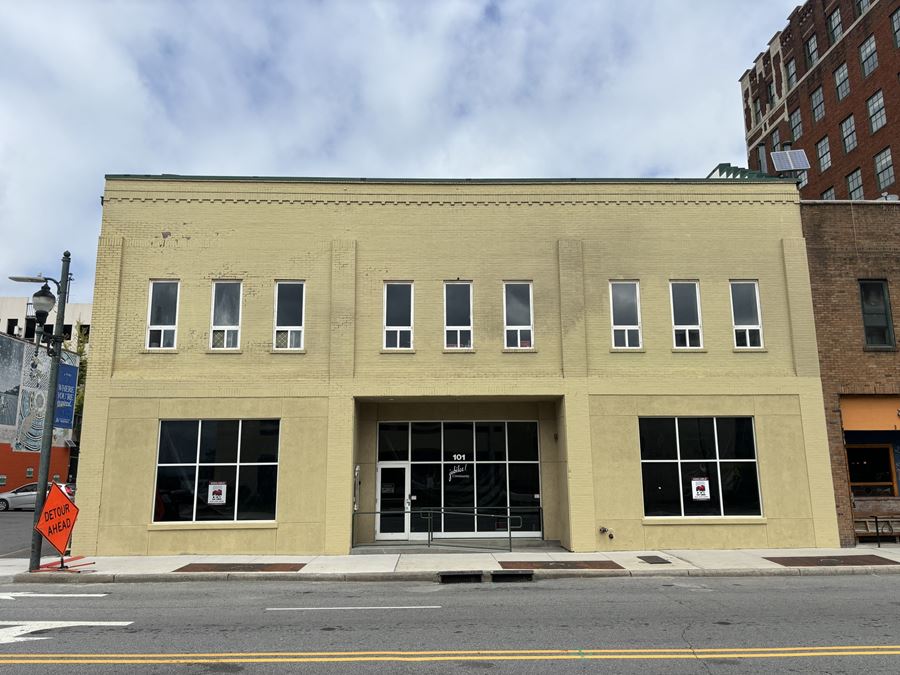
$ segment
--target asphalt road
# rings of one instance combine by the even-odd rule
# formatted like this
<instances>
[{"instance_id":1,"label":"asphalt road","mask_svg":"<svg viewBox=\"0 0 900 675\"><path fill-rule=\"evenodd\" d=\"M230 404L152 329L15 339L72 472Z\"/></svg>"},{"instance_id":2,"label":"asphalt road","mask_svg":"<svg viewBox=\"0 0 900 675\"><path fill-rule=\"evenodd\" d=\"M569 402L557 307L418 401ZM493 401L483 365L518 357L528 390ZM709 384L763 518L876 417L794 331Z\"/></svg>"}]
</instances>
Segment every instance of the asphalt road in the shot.
<instances>
[{"instance_id":1,"label":"asphalt road","mask_svg":"<svg viewBox=\"0 0 900 675\"><path fill-rule=\"evenodd\" d=\"M31 532L33 524L34 510L26 511L10 511L0 512L0 558L29 558L29 553Z\"/></svg>"},{"instance_id":2,"label":"asphalt road","mask_svg":"<svg viewBox=\"0 0 900 675\"><path fill-rule=\"evenodd\" d=\"M430 583L194 582L155 584L21 584L0 586L0 670L22 673L120 672L163 673L257 672L352 673L646 673L900 673L900 645L900 629L900 576L834 576L830 577L579 579L510 584L444 585ZM123 623L52 627L46 621ZM70 593L106 593L105 597L61 597ZM12 642L17 636L47 639ZM57 597L5 594L48 593Z\"/></svg>"}]
</instances>

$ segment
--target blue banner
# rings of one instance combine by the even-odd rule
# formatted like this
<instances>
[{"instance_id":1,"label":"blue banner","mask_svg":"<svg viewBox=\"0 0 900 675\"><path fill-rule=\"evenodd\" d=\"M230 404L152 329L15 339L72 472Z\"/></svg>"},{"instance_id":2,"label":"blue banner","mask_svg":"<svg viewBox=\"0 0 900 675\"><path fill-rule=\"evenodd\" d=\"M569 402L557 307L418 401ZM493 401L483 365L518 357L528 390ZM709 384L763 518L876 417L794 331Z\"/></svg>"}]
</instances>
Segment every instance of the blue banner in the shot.
<instances>
[{"instance_id":1,"label":"blue banner","mask_svg":"<svg viewBox=\"0 0 900 675\"><path fill-rule=\"evenodd\" d=\"M59 364L58 382L56 398L56 407L54 421L54 427L62 429L73 429L74 407L77 387L78 367L63 363Z\"/></svg>"}]
</instances>

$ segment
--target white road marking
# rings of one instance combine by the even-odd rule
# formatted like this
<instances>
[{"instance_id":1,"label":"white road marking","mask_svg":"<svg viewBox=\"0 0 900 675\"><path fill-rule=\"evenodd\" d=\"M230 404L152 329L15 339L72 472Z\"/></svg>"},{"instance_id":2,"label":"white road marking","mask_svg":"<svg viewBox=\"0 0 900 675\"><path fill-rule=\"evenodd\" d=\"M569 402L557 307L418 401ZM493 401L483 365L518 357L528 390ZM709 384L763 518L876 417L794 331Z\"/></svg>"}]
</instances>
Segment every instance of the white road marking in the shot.
<instances>
[{"instance_id":1,"label":"white road marking","mask_svg":"<svg viewBox=\"0 0 900 675\"><path fill-rule=\"evenodd\" d=\"M132 621L111 621L107 622L83 621L0 621L0 626L7 626L0 629L0 644L6 644L50 638L41 636L33 637L21 637L29 633L42 630L83 626L118 627L132 625Z\"/></svg>"},{"instance_id":2,"label":"white road marking","mask_svg":"<svg viewBox=\"0 0 900 675\"><path fill-rule=\"evenodd\" d=\"M48 593L15 592L9 593L0 593L0 600L12 600L16 598L52 598L75 597L104 597L108 595L107 593L84 593L80 594L70 593L72 594L64 593L60 594Z\"/></svg>"},{"instance_id":3,"label":"white road marking","mask_svg":"<svg viewBox=\"0 0 900 675\"><path fill-rule=\"evenodd\" d=\"M406 610L429 609L439 609L443 607L434 605L432 606L356 606L350 607L346 606L332 607L284 607L266 608L266 611L320 611L351 610L357 611L362 610Z\"/></svg>"}]
</instances>

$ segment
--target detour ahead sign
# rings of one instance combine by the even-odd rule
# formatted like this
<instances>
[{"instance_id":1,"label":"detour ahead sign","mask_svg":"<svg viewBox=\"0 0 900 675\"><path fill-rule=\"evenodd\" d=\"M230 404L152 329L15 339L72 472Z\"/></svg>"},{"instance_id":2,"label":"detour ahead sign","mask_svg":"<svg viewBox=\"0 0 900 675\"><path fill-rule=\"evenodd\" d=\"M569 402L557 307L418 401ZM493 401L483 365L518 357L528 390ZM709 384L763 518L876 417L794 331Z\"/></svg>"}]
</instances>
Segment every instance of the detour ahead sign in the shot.
<instances>
[{"instance_id":1,"label":"detour ahead sign","mask_svg":"<svg viewBox=\"0 0 900 675\"><path fill-rule=\"evenodd\" d=\"M54 482L51 486L44 504L38 523L34 528L64 557L79 510L68 497L59 485Z\"/></svg>"}]
</instances>

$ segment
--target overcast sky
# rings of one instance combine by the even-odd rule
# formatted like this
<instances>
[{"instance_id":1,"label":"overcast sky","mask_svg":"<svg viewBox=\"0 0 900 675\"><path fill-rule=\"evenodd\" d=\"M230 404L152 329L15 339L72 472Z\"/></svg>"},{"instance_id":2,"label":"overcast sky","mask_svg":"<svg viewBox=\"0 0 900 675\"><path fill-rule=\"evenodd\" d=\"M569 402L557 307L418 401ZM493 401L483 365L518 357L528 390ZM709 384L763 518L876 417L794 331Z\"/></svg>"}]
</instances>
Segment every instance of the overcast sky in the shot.
<instances>
[{"instance_id":1,"label":"overcast sky","mask_svg":"<svg viewBox=\"0 0 900 675\"><path fill-rule=\"evenodd\" d=\"M0 291L0 295L31 295L31 288L5 281L9 273L58 275L61 252L68 247L73 253L73 302L91 301L103 179L105 173L413 177L703 177L720 161L745 165L739 77L787 20L796 0L543 0L424 0L216 1L44 2L0 1Z\"/></svg>"}]
</instances>

